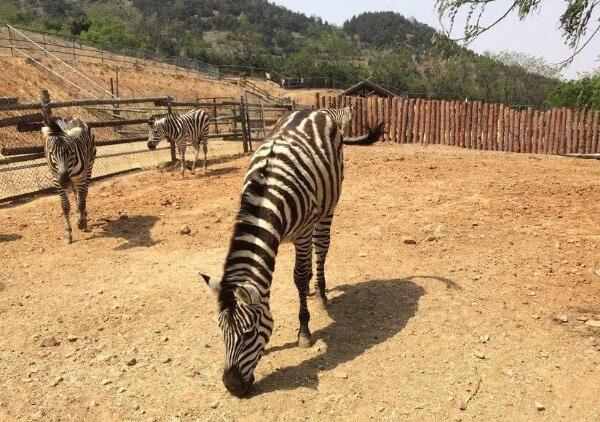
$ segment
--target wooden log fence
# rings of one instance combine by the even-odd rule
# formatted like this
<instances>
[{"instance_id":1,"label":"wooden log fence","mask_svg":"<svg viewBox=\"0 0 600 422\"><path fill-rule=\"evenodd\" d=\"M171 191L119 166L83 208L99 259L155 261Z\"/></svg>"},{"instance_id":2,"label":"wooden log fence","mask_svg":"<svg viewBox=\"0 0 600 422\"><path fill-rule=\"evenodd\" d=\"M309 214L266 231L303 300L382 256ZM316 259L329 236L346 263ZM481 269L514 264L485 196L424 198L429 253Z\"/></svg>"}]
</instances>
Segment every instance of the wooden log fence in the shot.
<instances>
[{"instance_id":1,"label":"wooden log fence","mask_svg":"<svg viewBox=\"0 0 600 422\"><path fill-rule=\"evenodd\" d=\"M457 101L370 97L366 98L325 96L315 94L315 108L336 108L351 105L354 110L354 119L347 129L347 136L358 136L380 121L386 121L386 133L382 138L384 142L438 144L470 149L522 153L566 155L600 154L600 110L558 108L549 110L535 110L530 107L517 110L502 104L485 103L480 101Z\"/></svg>"}]
</instances>

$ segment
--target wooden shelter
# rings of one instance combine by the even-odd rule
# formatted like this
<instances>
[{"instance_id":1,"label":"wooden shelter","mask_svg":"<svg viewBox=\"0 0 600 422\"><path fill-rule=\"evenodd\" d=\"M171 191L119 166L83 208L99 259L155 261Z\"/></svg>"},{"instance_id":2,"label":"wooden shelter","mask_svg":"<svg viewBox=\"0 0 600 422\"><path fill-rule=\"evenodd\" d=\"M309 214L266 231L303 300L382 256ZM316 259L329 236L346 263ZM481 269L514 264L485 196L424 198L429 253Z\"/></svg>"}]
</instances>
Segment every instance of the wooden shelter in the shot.
<instances>
[{"instance_id":1,"label":"wooden shelter","mask_svg":"<svg viewBox=\"0 0 600 422\"><path fill-rule=\"evenodd\" d=\"M384 97L396 97L397 95L389 90L367 79L366 79L349 88L341 94L344 96L363 97L375 96Z\"/></svg>"}]
</instances>

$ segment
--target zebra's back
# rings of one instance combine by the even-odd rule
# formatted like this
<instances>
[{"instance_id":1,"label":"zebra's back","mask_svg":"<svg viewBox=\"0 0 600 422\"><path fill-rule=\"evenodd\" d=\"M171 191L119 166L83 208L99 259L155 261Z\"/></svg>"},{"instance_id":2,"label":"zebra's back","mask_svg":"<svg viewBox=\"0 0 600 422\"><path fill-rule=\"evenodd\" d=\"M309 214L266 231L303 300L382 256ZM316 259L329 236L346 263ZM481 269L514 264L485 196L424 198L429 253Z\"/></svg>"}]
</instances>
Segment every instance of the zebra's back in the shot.
<instances>
[{"instance_id":1,"label":"zebra's back","mask_svg":"<svg viewBox=\"0 0 600 422\"><path fill-rule=\"evenodd\" d=\"M341 135L336 124L329 114L319 111L310 111L306 110L293 113L279 125L266 142L255 152L245 179L243 201L247 201L249 206L276 209L269 220L279 220L282 240L292 240L326 216L332 213L341 193L341 184L343 177L343 160Z\"/></svg>"}]
</instances>

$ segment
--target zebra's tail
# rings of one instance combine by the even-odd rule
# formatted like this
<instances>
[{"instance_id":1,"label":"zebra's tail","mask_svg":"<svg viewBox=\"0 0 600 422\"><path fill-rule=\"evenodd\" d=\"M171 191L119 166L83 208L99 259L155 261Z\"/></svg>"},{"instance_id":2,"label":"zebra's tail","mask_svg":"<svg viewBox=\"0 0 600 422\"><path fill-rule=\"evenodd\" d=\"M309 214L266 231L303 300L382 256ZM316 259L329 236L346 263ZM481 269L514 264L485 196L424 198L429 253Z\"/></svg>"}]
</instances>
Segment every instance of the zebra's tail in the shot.
<instances>
[{"instance_id":1,"label":"zebra's tail","mask_svg":"<svg viewBox=\"0 0 600 422\"><path fill-rule=\"evenodd\" d=\"M376 142L384 132L385 121L380 123L373 128L368 128L368 133L364 135L358 137L343 139L343 144L348 145L370 145Z\"/></svg>"}]
</instances>

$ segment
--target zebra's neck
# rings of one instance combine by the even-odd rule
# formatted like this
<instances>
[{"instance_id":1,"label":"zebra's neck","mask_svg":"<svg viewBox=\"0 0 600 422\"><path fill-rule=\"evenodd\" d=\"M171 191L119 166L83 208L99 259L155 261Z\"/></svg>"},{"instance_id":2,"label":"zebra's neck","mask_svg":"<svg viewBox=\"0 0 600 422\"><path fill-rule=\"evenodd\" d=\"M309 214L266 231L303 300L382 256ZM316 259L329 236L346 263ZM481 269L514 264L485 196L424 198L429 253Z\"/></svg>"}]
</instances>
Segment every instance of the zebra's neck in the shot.
<instances>
[{"instance_id":1,"label":"zebra's neck","mask_svg":"<svg viewBox=\"0 0 600 422\"><path fill-rule=\"evenodd\" d=\"M262 295L268 296L275 266L275 261L282 238L283 229L280 210L282 205L278 199L269 193L269 189L264 186L257 186L250 182L243 195L241 207L236 220L229 250L225 263L224 272L221 288L224 293L241 283L251 283L257 287ZM227 300L227 292L222 299Z\"/></svg>"}]
</instances>

